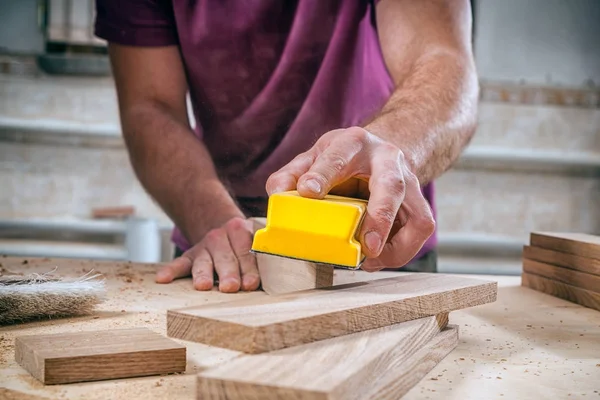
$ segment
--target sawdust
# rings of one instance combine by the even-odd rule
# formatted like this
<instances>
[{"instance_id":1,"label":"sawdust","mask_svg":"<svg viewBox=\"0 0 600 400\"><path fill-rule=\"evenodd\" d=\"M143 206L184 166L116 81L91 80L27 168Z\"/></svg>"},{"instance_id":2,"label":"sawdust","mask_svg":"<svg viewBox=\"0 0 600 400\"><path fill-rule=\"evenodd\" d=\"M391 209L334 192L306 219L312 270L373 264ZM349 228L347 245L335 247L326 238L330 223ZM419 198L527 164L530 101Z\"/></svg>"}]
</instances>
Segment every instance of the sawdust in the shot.
<instances>
[{"instance_id":1,"label":"sawdust","mask_svg":"<svg viewBox=\"0 0 600 400\"><path fill-rule=\"evenodd\" d=\"M11 355L12 353L14 348L14 344L6 337L4 336L0 336L0 364L4 364L8 361L10 353Z\"/></svg>"},{"instance_id":2,"label":"sawdust","mask_svg":"<svg viewBox=\"0 0 600 400\"><path fill-rule=\"evenodd\" d=\"M49 398L40 396L34 395L29 394L13 390L6 388L0 388L0 399L7 400L46 400Z\"/></svg>"}]
</instances>

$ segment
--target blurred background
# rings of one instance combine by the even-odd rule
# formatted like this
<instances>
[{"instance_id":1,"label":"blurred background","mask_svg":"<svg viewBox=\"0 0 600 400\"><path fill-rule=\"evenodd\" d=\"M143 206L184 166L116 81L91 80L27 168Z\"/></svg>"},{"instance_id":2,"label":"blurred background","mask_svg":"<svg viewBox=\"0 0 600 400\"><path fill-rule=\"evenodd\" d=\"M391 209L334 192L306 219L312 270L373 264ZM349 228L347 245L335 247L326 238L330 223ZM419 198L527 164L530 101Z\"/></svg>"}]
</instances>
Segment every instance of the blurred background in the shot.
<instances>
[{"instance_id":1,"label":"blurred background","mask_svg":"<svg viewBox=\"0 0 600 400\"><path fill-rule=\"evenodd\" d=\"M473 0L474 22L474 48L481 81L481 100L478 133L457 164L436 183L439 237L439 272L521 274L521 247L528 242L530 231L563 231L600 234L600 0ZM170 237L171 222L145 193L133 174L120 133L117 102L104 42L93 37L94 0L0 0L0 254L19 256L64 257L151 262L171 259L173 252Z\"/></svg>"}]
</instances>

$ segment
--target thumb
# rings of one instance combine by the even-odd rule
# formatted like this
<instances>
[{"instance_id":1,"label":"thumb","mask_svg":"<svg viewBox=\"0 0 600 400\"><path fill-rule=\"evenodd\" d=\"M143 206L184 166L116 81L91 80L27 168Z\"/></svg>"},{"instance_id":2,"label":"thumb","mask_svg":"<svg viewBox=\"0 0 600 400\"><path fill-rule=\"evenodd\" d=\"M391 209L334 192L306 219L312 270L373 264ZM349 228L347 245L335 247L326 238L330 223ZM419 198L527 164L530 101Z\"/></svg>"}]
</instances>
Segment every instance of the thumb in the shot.
<instances>
[{"instance_id":1,"label":"thumb","mask_svg":"<svg viewBox=\"0 0 600 400\"><path fill-rule=\"evenodd\" d=\"M185 277L191 275L192 264L192 260L188 254L184 254L161 267L157 272L155 279L156 283L170 283L175 279Z\"/></svg>"}]
</instances>

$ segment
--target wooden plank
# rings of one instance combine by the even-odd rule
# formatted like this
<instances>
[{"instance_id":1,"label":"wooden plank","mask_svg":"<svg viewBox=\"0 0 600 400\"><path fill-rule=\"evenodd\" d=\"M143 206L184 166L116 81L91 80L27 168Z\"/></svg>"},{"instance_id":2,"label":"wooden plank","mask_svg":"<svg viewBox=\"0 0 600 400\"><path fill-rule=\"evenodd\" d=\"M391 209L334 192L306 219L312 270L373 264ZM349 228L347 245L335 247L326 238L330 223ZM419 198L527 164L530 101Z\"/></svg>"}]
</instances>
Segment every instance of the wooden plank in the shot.
<instances>
[{"instance_id":1,"label":"wooden plank","mask_svg":"<svg viewBox=\"0 0 600 400\"><path fill-rule=\"evenodd\" d=\"M268 294L273 295L317 288L331 287L333 285L334 271L333 266L291 259L265 254L257 253L256 258L261 281L261 288Z\"/></svg>"},{"instance_id":2,"label":"wooden plank","mask_svg":"<svg viewBox=\"0 0 600 400\"><path fill-rule=\"evenodd\" d=\"M534 246L584 257L600 260L600 236L582 233L538 232L532 232L530 235L530 244Z\"/></svg>"},{"instance_id":3,"label":"wooden plank","mask_svg":"<svg viewBox=\"0 0 600 400\"><path fill-rule=\"evenodd\" d=\"M523 253L523 257L532 260L551 264L576 270L583 272L600 276L600 260L580 256L572 254L555 251L533 246L524 246Z\"/></svg>"},{"instance_id":4,"label":"wooden plank","mask_svg":"<svg viewBox=\"0 0 600 400\"><path fill-rule=\"evenodd\" d=\"M92 209L92 218L98 219L111 218L120 219L128 217L135 214L135 207L131 206L117 206L113 207L96 208Z\"/></svg>"},{"instance_id":5,"label":"wooden plank","mask_svg":"<svg viewBox=\"0 0 600 400\"><path fill-rule=\"evenodd\" d=\"M99 331L23 336L17 337L15 341L15 359L25 369L44 384L57 384L154 375L184 372L186 367L186 351L185 347L146 328L134 328Z\"/></svg>"},{"instance_id":6,"label":"wooden plank","mask_svg":"<svg viewBox=\"0 0 600 400\"><path fill-rule=\"evenodd\" d=\"M198 399L350 399L371 399L398 398L403 395L455 347L458 339L457 328L452 328L440 334L447 324L449 314L442 314L372 330L258 355L247 355L200 373L198 377L197 394Z\"/></svg>"},{"instance_id":7,"label":"wooden plank","mask_svg":"<svg viewBox=\"0 0 600 400\"><path fill-rule=\"evenodd\" d=\"M548 264L532 260L523 259L523 271L541 276L561 282L584 289L600 293L600 276L590 274L562 267Z\"/></svg>"},{"instance_id":8,"label":"wooden plank","mask_svg":"<svg viewBox=\"0 0 600 400\"><path fill-rule=\"evenodd\" d=\"M600 90L597 88L569 88L546 86L515 84L500 82L492 82L480 81L480 99L484 101L493 102L503 102L515 104L546 105L591 108L600 108Z\"/></svg>"},{"instance_id":9,"label":"wooden plank","mask_svg":"<svg viewBox=\"0 0 600 400\"><path fill-rule=\"evenodd\" d=\"M267 293L272 295L317 288L331 287L333 285L334 271L334 266L305 261L285 258L272 255L256 253L257 265L261 280L261 288ZM254 224L254 231L265 227L266 219L262 218L253 218Z\"/></svg>"},{"instance_id":10,"label":"wooden plank","mask_svg":"<svg viewBox=\"0 0 600 400\"><path fill-rule=\"evenodd\" d=\"M172 337L250 353L260 353L381 327L496 301L497 282L440 274L415 273L411 274L399 273L397 277L337 286L325 289L318 289L209 305L170 310L167 313L167 334Z\"/></svg>"},{"instance_id":11,"label":"wooden plank","mask_svg":"<svg viewBox=\"0 0 600 400\"><path fill-rule=\"evenodd\" d=\"M524 286L577 304L600 311L600 294L595 292L580 288L530 273L524 272L522 275L522 286Z\"/></svg>"}]
</instances>

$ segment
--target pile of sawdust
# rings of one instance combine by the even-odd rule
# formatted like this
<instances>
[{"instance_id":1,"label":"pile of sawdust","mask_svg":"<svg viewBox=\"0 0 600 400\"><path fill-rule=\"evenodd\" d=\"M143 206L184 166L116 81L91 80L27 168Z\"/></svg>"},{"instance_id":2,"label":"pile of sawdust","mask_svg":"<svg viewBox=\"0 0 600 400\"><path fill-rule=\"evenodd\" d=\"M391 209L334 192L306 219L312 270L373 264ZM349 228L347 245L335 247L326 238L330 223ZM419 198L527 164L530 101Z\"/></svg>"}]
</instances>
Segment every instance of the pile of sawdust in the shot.
<instances>
[{"instance_id":1,"label":"pile of sawdust","mask_svg":"<svg viewBox=\"0 0 600 400\"><path fill-rule=\"evenodd\" d=\"M49 274L34 274L25 277L19 276L0 276L0 325L10 324L28 321L34 319L46 319L90 314L98 303L104 301L105 291L104 280L96 279L101 276L88 274L78 279L70 280L54 278Z\"/></svg>"}]
</instances>

